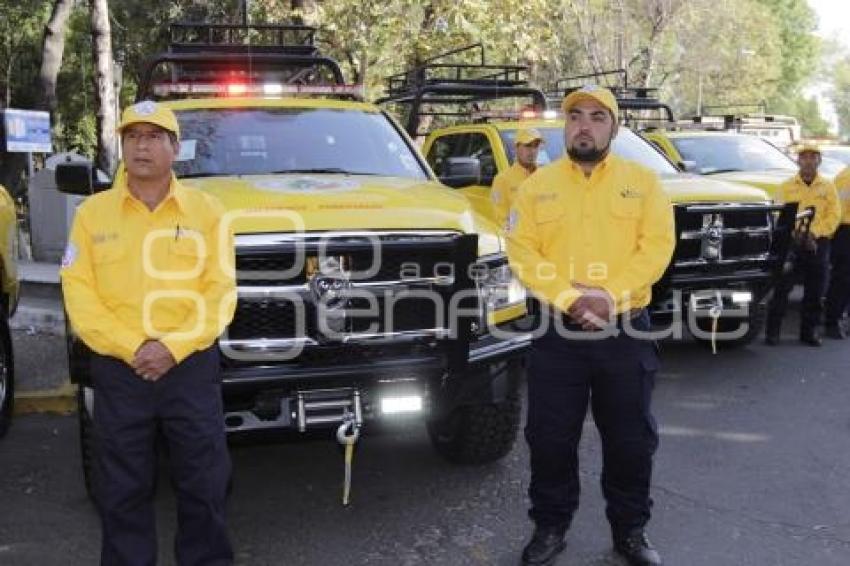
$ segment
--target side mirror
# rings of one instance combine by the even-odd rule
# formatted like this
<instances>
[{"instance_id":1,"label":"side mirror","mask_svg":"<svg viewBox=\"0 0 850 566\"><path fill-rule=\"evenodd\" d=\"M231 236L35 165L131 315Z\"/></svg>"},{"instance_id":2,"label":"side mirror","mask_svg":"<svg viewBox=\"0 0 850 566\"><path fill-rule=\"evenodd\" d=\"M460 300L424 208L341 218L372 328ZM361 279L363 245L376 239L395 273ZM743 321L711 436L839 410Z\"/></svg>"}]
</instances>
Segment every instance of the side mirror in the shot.
<instances>
[{"instance_id":1,"label":"side mirror","mask_svg":"<svg viewBox=\"0 0 850 566\"><path fill-rule=\"evenodd\" d=\"M111 181L106 174L95 168L91 162L74 162L58 164L55 170L55 179L58 190L65 194L86 196L107 189L111 186Z\"/></svg>"},{"instance_id":2,"label":"side mirror","mask_svg":"<svg viewBox=\"0 0 850 566\"><path fill-rule=\"evenodd\" d=\"M699 173L700 171L697 162L689 160L685 160L677 163L678 167L682 172L695 173Z\"/></svg>"},{"instance_id":3,"label":"side mirror","mask_svg":"<svg viewBox=\"0 0 850 566\"><path fill-rule=\"evenodd\" d=\"M438 178L442 183L453 188L460 188L480 183L481 169L480 161L476 158L472 157L453 157L447 159L446 163L443 169L443 174Z\"/></svg>"}]
</instances>

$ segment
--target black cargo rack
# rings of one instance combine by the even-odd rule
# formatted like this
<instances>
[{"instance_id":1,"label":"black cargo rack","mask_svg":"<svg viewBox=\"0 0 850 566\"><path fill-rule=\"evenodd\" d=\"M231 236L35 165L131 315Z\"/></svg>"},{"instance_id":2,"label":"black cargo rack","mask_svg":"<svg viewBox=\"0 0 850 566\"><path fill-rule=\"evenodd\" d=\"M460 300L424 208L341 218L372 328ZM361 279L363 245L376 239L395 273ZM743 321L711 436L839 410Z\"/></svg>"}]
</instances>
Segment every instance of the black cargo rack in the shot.
<instances>
[{"instance_id":1,"label":"black cargo rack","mask_svg":"<svg viewBox=\"0 0 850 566\"><path fill-rule=\"evenodd\" d=\"M421 118L427 116L434 117L466 119L471 118L474 111L479 109L480 104L497 100L527 98L530 103L525 107L543 111L546 106L545 94L539 89L529 86L526 65L487 64L483 46L479 43L445 52L425 60L407 71L390 76L385 79L386 95L377 101L378 105L397 104L405 108L404 127L412 137L428 133L419 131ZM448 62L451 57L467 57L472 54L477 61L473 63L462 63Z\"/></svg>"},{"instance_id":2,"label":"black cargo rack","mask_svg":"<svg viewBox=\"0 0 850 566\"><path fill-rule=\"evenodd\" d=\"M148 61L142 78L137 100L163 98L155 96L154 87L155 73L165 66L171 67L165 75L165 83L192 83L208 77L238 77L242 82L253 84L261 71L273 72L280 82L287 85L345 85L344 77L338 62L321 54L315 43L316 28L300 25L278 24L216 24L183 22L172 24L170 28L171 43L167 52L157 54ZM361 96L351 93L333 93L326 96L362 100Z\"/></svg>"},{"instance_id":3,"label":"black cargo rack","mask_svg":"<svg viewBox=\"0 0 850 566\"><path fill-rule=\"evenodd\" d=\"M602 86L608 88L616 97L619 107L622 121L628 126L633 126L638 123L654 122L669 123L675 123L674 114L670 106L661 102L658 93L658 88L650 87L630 87L628 83L628 73L625 68L560 78L556 81L553 88L546 91L547 98L554 107L560 107L561 102L567 95L588 85ZM655 115L635 115L635 112L655 112ZM613 81L608 77L614 77Z\"/></svg>"}]
</instances>

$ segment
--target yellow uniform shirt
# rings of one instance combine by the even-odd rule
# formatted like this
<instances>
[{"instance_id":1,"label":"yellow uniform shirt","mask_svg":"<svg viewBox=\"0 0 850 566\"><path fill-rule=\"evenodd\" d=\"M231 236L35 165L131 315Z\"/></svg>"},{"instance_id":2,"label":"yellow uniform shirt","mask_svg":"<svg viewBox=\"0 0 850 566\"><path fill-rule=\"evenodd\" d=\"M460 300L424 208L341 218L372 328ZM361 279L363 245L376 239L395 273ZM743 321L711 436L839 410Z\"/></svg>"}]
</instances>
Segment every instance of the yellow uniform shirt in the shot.
<instances>
[{"instance_id":1,"label":"yellow uniform shirt","mask_svg":"<svg viewBox=\"0 0 850 566\"><path fill-rule=\"evenodd\" d=\"M799 203L797 211L801 212L810 207L814 207L815 215L810 228L811 233L815 238L826 237L831 237L840 224L840 208L837 191L833 183L820 175L817 176L810 186L805 184L798 174L781 185L779 193L784 203L795 202Z\"/></svg>"},{"instance_id":2,"label":"yellow uniform shirt","mask_svg":"<svg viewBox=\"0 0 850 566\"><path fill-rule=\"evenodd\" d=\"M847 167L840 172L838 176L835 177L834 184L837 190L842 211L841 223L844 224L850 225L850 167Z\"/></svg>"},{"instance_id":3,"label":"yellow uniform shirt","mask_svg":"<svg viewBox=\"0 0 850 566\"><path fill-rule=\"evenodd\" d=\"M675 245L674 214L669 198L662 189L655 173L632 161L609 154L588 179L579 167L566 157L540 169L522 184L511 212L508 251L510 263L518 277L533 293L562 311L566 311L581 293L573 287L573 282L605 289L614 299L618 313L648 305L651 299L651 286L662 276L670 261Z\"/></svg>"},{"instance_id":4,"label":"yellow uniform shirt","mask_svg":"<svg viewBox=\"0 0 850 566\"><path fill-rule=\"evenodd\" d=\"M148 339L159 339L170 351L178 363L195 351L209 347L231 321L235 307L235 277L232 234L222 221L224 209L216 199L195 189L181 186L174 177L167 196L152 212L130 193L120 175L111 189L87 198L77 210L61 270L64 301L74 332L95 352L131 363L138 348Z\"/></svg>"},{"instance_id":5,"label":"yellow uniform shirt","mask_svg":"<svg viewBox=\"0 0 850 566\"><path fill-rule=\"evenodd\" d=\"M517 161L511 167L497 175L493 181L491 191L491 198L498 226L505 227L507 222L508 216L518 188L521 183L532 174Z\"/></svg>"}]
</instances>

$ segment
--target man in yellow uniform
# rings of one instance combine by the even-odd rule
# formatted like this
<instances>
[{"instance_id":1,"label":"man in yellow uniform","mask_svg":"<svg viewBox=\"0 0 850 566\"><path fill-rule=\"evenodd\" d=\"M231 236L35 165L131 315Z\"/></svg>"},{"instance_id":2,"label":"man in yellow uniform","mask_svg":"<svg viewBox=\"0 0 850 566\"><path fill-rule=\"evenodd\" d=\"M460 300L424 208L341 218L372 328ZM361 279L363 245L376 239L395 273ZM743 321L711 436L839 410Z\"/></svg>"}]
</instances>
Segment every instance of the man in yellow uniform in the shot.
<instances>
[{"instance_id":1,"label":"man in yellow uniform","mask_svg":"<svg viewBox=\"0 0 850 566\"><path fill-rule=\"evenodd\" d=\"M542 134L535 129L521 129L517 131L515 142L516 158L512 166L499 174L494 178L491 191L491 198L499 226L505 227L516 192L520 184L537 169L537 160L540 146L543 142Z\"/></svg>"},{"instance_id":2,"label":"man in yellow uniform","mask_svg":"<svg viewBox=\"0 0 850 566\"><path fill-rule=\"evenodd\" d=\"M766 344L777 345L780 339L782 320L787 309L788 296L796 281L802 277L804 290L801 311L800 340L805 344L816 347L821 346L822 341L818 329L822 321L824 296L828 277L830 250L830 239L840 222L840 209L837 191L833 183L818 173L821 157L819 147L805 144L798 152L799 173L781 185L779 194L783 202L797 202L799 212L812 207L815 214L811 224L809 234L796 238L793 250L794 258L794 271L778 281L768 308L768 315L766 327Z\"/></svg>"},{"instance_id":3,"label":"man in yellow uniform","mask_svg":"<svg viewBox=\"0 0 850 566\"><path fill-rule=\"evenodd\" d=\"M167 443L172 479L177 494L178 530L175 541L176 563L183 565L231 565L232 554L225 523L225 501L231 466L226 443L221 394L219 355L215 341L234 315L235 299L232 235L222 223L223 208L217 200L197 190L180 185L171 169L179 148L179 125L172 111L148 100L126 109L119 127L124 161L111 189L87 198L77 211L61 267L64 302L74 331L93 352L91 366L94 396L93 428L95 441L94 492L101 515L103 533L101 559L103 565L155 565L157 550L153 500L156 471L156 445L159 430Z\"/></svg>"},{"instance_id":4,"label":"man in yellow uniform","mask_svg":"<svg viewBox=\"0 0 850 566\"><path fill-rule=\"evenodd\" d=\"M603 470L601 480L615 550L634 565L656 565L662 562L643 531L650 518L651 499L649 492L653 457L658 441L656 424L650 412L651 394L659 361L655 344L639 335L651 327L647 311L653 284L662 276L671 258L675 243L673 208L655 173L639 165L609 152L618 128L618 105L611 91L591 85L569 94L563 102L567 156L539 169L520 186L509 221L508 254L514 272L543 303L544 320L553 324L535 342L529 365L526 437L531 455L530 516L535 524L534 535L522 553L524 565L549 564L565 546L564 538L578 505L579 483L577 450L589 402L603 444Z\"/></svg>"},{"instance_id":5,"label":"man in yellow uniform","mask_svg":"<svg viewBox=\"0 0 850 566\"><path fill-rule=\"evenodd\" d=\"M825 333L829 338L840 339L846 338L847 330L843 326L845 314L850 304L850 167L846 167L834 180L841 205L841 222L831 241L831 276L826 299L825 312Z\"/></svg>"}]
</instances>

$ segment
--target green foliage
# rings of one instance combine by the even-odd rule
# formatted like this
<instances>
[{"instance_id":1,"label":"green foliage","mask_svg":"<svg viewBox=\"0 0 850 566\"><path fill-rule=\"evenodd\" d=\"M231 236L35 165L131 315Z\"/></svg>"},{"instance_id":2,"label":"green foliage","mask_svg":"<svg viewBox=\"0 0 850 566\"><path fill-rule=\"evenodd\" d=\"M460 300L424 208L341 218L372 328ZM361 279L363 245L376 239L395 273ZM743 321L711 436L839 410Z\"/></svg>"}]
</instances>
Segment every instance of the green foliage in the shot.
<instances>
[{"instance_id":1,"label":"green foliage","mask_svg":"<svg viewBox=\"0 0 850 566\"><path fill-rule=\"evenodd\" d=\"M850 54L836 63L832 70L830 96L838 116L839 126L839 132L842 138L850 139Z\"/></svg>"},{"instance_id":2,"label":"green foliage","mask_svg":"<svg viewBox=\"0 0 850 566\"><path fill-rule=\"evenodd\" d=\"M700 101L704 104L769 101L771 109L799 115L810 132L821 131L816 104L800 98L801 87L814 75L818 52L814 14L804 0L250 0L252 22L299 21L320 27L319 39L322 50L340 61L349 80L365 83L370 99L382 95L382 79L437 53L478 41L484 45L489 63L528 63L533 82L547 88L557 77L619 67L619 44L632 81L662 87L662 94L680 114L696 111ZM122 69L121 107L133 101L145 60L168 45L168 23L178 21L238 22L239 1L233 0L110 0L114 53ZM80 0L70 20L58 85L59 107L56 126L56 149L73 149L91 155L95 143L91 43L87 3ZM6 94L3 71L12 59L9 90L12 106L27 107L35 104L39 90L37 79L43 29L52 4L45 0L0 0L0 93ZM850 130L850 61L835 74L834 96L845 133Z\"/></svg>"},{"instance_id":3,"label":"green foliage","mask_svg":"<svg viewBox=\"0 0 850 566\"><path fill-rule=\"evenodd\" d=\"M0 76L0 107L8 106L31 107L37 100L38 91L34 83L38 75L42 33L42 29L49 16L50 4L40 0L0 0Z\"/></svg>"},{"instance_id":4,"label":"green foliage","mask_svg":"<svg viewBox=\"0 0 850 566\"><path fill-rule=\"evenodd\" d=\"M793 100L800 92L801 87L817 72L819 53L819 40L814 33L817 28L817 16L806 0L756 0L766 7L776 20L778 26L781 50L780 61L782 71L777 87L777 102L781 104Z\"/></svg>"}]
</instances>

